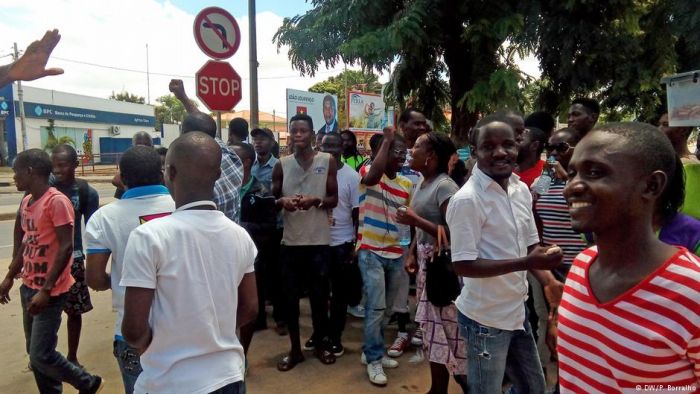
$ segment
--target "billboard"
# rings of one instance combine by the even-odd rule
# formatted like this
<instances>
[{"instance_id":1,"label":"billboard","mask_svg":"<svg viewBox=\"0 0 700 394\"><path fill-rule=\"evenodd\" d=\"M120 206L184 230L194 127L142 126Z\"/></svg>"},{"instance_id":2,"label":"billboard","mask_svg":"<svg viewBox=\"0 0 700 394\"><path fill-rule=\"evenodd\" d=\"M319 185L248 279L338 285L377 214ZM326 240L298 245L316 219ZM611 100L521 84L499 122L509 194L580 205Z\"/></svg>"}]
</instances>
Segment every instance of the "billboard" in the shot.
<instances>
[{"instance_id":1,"label":"billboard","mask_svg":"<svg viewBox=\"0 0 700 394\"><path fill-rule=\"evenodd\" d=\"M378 95L351 91L348 94L348 123L351 131L381 132L384 127L392 123L387 115L385 108L385 104L382 96Z\"/></svg>"},{"instance_id":2,"label":"billboard","mask_svg":"<svg viewBox=\"0 0 700 394\"><path fill-rule=\"evenodd\" d=\"M684 73L671 76L662 79L662 82L667 83L667 90L669 125L673 127L696 126L700 126L700 70L697 71Z\"/></svg>"},{"instance_id":3,"label":"billboard","mask_svg":"<svg viewBox=\"0 0 700 394\"><path fill-rule=\"evenodd\" d=\"M339 132L339 127L337 117L337 96L328 94L310 92L291 89L286 89L287 99L287 118L289 119L296 114L300 113L304 113L308 115L312 118L315 132L320 133Z\"/></svg>"}]
</instances>

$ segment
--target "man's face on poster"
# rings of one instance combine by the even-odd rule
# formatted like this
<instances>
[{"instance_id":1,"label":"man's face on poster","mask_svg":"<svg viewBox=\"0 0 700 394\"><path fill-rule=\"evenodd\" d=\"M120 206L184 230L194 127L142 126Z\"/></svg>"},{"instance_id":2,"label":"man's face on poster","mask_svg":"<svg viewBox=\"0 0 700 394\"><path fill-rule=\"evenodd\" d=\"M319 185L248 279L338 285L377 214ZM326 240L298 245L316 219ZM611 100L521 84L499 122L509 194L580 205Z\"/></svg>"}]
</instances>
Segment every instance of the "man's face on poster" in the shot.
<instances>
[{"instance_id":1,"label":"man's face on poster","mask_svg":"<svg viewBox=\"0 0 700 394\"><path fill-rule=\"evenodd\" d=\"M325 100L323 104L323 113L326 124L328 125L332 124L335 118L335 115L333 105L331 100Z\"/></svg>"}]
</instances>

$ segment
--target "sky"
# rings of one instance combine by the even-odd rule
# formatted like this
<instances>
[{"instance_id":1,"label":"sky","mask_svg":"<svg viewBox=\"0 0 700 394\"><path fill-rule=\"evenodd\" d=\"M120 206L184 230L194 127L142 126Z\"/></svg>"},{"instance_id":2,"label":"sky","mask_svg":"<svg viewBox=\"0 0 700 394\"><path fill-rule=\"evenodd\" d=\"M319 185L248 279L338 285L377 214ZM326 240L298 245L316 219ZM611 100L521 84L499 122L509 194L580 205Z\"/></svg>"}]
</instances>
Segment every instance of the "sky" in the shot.
<instances>
[{"instance_id":1,"label":"sky","mask_svg":"<svg viewBox=\"0 0 700 394\"><path fill-rule=\"evenodd\" d=\"M228 10L237 20L241 31L242 41L236 54L228 60L242 78L243 98L235 110L249 109L248 15L247 0L214 1L176 0L138 0L100 1L78 0L3 0L0 12L0 64L9 63L13 42L22 50L33 40L40 38L47 29L58 28L62 37L52 56L48 66L64 68L65 74L25 83L30 86L106 98L113 92L125 91L148 98L150 89L150 103L154 105L157 97L168 94L168 84L171 78L182 79L190 98L196 98L194 74L209 59L197 46L193 36L194 15L207 6L219 6ZM301 77L288 60L286 46L279 49L271 40L284 19L304 12L312 8L305 0L256 0L257 21L259 110L286 116L286 88L306 90L315 83L342 72L343 64L329 70L321 66L314 77ZM151 83L147 83L147 57ZM386 82L388 75L380 75L380 81ZM533 73L526 66L523 71Z\"/></svg>"}]
</instances>

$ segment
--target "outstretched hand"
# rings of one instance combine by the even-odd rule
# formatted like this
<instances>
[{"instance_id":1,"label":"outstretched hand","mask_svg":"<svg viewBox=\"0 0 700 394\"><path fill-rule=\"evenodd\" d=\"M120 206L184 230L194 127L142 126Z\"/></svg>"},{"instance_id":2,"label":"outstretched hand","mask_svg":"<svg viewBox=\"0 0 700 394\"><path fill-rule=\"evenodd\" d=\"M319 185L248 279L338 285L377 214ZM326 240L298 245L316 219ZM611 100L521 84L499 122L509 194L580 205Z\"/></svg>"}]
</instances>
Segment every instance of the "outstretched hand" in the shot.
<instances>
[{"instance_id":1,"label":"outstretched hand","mask_svg":"<svg viewBox=\"0 0 700 394\"><path fill-rule=\"evenodd\" d=\"M63 74L64 70L60 68L46 68L46 65L53 50L59 42L61 37L57 29L46 31L44 36L39 40L32 42L27 48L22 56L16 61L12 65L9 71L9 76L11 81L23 80L24 81L29 81L48 76Z\"/></svg>"}]
</instances>

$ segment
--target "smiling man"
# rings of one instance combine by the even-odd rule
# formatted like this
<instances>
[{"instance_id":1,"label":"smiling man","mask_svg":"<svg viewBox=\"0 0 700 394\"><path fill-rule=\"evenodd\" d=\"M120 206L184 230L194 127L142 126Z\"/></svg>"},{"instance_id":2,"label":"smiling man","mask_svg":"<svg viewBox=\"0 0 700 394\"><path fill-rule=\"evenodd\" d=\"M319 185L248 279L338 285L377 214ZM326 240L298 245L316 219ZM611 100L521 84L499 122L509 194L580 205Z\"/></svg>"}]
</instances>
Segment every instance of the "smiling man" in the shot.
<instances>
[{"instance_id":1,"label":"smiling man","mask_svg":"<svg viewBox=\"0 0 700 394\"><path fill-rule=\"evenodd\" d=\"M671 182L681 170L671 143L663 134L650 125L639 123L616 123L602 126L588 134L576 147L569 165L569 180L564 192L569 205L573 229L580 232L591 232L595 234L597 246L584 251L575 260L567 279L559 317L559 342L558 347L561 391L565 393L626 392L660 388L664 391L695 392L700 385L700 292L700 260L684 248L671 246L659 241L652 226L656 209L677 210L682 200L675 197L682 192L682 183Z\"/></svg>"},{"instance_id":2,"label":"smiling man","mask_svg":"<svg viewBox=\"0 0 700 394\"><path fill-rule=\"evenodd\" d=\"M563 258L558 247L541 247L532 211L532 197L526 185L513 173L518 152L514 130L501 115L483 118L475 136L477 164L470 179L453 197L448 206L446 217L451 232L452 258L457 274L464 277L464 286L455 303L459 311L458 319L462 335L468 344L467 371L470 393L500 393L504 375L506 371L515 392L545 393L545 380L530 325L526 317L525 303L528 290L526 271L530 270L543 284L551 306L556 308L558 301L557 294L562 286L548 270L557 267Z\"/></svg>"}]
</instances>

